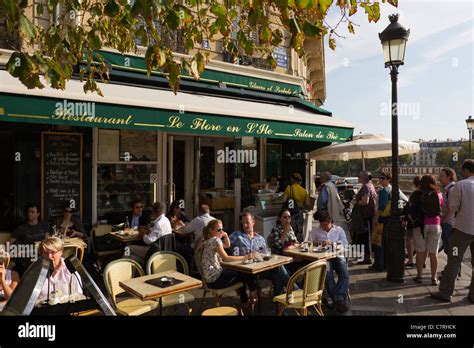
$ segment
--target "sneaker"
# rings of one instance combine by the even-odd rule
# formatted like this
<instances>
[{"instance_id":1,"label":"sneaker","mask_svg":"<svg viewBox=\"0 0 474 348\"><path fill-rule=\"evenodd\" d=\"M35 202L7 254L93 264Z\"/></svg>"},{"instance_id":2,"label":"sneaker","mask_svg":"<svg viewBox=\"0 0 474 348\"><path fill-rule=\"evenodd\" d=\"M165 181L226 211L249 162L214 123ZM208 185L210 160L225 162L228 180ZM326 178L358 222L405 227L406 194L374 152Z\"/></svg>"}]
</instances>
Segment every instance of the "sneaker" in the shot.
<instances>
[{"instance_id":1,"label":"sneaker","mask_svg":"<svg viewBox=\"0 0 474 348\"><path fill-rule=\"evenodd\" d=\"M348 304L347 306L346 301L342 300L343 301L336 301L334 305L335 308L337 312L342 314L347 312L349 309Z\"/></svg>"},{"instance_id":2,"label":"sneaker","mask_svg":"<svg viewBox=\"0 0 474 348\"><path fill-rule=\"evenodd\" d=\"M452 299L451 296L447 296L444 294L438 291L438 292L431 293L431 297L432 297L439 300L446 302L451 302Z\"/></svg>"}]
</instances>

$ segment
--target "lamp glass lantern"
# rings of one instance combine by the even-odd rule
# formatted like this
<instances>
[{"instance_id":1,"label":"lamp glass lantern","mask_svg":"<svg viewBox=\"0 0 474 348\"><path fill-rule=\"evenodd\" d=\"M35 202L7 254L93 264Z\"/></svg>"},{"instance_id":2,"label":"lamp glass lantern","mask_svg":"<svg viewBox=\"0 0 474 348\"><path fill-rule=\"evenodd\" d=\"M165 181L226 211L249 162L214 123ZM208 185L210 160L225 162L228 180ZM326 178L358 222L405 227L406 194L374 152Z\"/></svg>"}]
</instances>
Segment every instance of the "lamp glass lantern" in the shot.
<instances>
[{"instance_id":1,"label":"lamp glass lantern","mask_svg":"<svg viewBox=\"0 0 474 348\"><path fill-rule=\"evenodd\" d=\"M404 64L405 53L406 43L410 34L410 30L405 29L398 21L399 16L398 14L394 14L389 16L390 23L387 27L383 32L378 35L380 39L382 44L384 57L385 66L398 66Z\"/></svg>"},{"instance_id":2,"label":"lamp glass lantern","mask_svg":"<svg viewBox=\"0 0 474 348\"><path fill-rule=\"evenodd\" d=\"M466 120L467 129L471 131L474 129L474 118L473 120L472 116L469 116Z\"/></svg>"}]
</instances>

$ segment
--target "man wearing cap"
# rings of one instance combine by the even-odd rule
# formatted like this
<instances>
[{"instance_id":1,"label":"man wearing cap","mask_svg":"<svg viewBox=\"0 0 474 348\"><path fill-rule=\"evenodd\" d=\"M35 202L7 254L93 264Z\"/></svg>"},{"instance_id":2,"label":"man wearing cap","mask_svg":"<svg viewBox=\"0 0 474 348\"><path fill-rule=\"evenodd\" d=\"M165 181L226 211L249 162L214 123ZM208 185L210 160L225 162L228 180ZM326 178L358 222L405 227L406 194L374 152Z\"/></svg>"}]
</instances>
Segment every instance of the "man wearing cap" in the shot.
<instances>
[{"instance_id":1,"label":"man wearing cap","mask_svg":"<svg viewBox=\"0 0 474 348\"><path fill-rule=\"evenodd\" d=\"M372 177L369 172L364 171L359 174L359 181L362 185L362 187L358 192L354 200L353 205L354 206L352 215L351 228L356 244L362 244L364 247L364 253L365 255L364 260L359 262L361 264L371 264L371 252L369 244L373 223L373 218L376 212L376 208L377 194L371 181Z\"/></svg>"}]
</instances>

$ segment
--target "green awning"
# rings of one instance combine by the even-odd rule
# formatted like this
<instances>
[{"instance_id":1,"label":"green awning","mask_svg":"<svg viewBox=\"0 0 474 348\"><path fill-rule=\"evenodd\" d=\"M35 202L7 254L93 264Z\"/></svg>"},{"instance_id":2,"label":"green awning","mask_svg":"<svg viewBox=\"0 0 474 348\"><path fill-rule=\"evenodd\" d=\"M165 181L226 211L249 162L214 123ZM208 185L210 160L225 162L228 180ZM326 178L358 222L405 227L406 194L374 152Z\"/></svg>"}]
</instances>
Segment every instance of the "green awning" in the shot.
<instances>
[{"instance_id":1,"label":"green awning","mask_svg":"<svg viewBox=\"0 0 474 348\"><path fill-rule=\"evenodd\" d=\"M249 136L323 142L343 142L352 137L354 124L328 116L286 105L254 100L244 100L236 98L180 92L175 95L168 89L149 88L111 83L98 83L104 95L84 94L82 82L74 79L69 81L65 90L57 90L50 87L29 90L18 80L5 71L0 71L0 121L49 124L122 129L157 130L186 134L228 136L233 137Z\"/></svg>"},{"instance_id":2,"label":"green awning","mask_svg":"<svg viewBox=\"0 0 474 348\"><path fill-rule=\"evenodd\" d=\"M220 98L191 95L184 96L188 102L188 108L192 110L193 101L216 106L215 113L204 113L185 110L174 110L131 105L125 105L87 101L88 98L93 99L90 95L83 95L83 100L65 99L27 95L0 93L0 121L36 123L122 129L151 130L157 130L190 134L232 136L248 136L326 142L334 142L345 141L351 137L353 132L353 127L348 126L342 127L292 122L287 120L269 119L258 119L249 117L229 116L229 111L216 103L224 103L230 106L234 103L246 111L248 107L250 116L256 105L263 107L257 103L244 101L228 100ZM284 106L264 105L263 108L283 108L282 114L288 110ZM174 97L172 92L154 91L158 98L160 93ZM294 119L313 119L305 116L294 115ZM57 96L68 94L65 92L55 91ZM334 124L336 121L330 117L324 117ZM130 89L130 94L135 90ZM294 110L300 113L304 111Z\"/></svg>"}]
</instances>

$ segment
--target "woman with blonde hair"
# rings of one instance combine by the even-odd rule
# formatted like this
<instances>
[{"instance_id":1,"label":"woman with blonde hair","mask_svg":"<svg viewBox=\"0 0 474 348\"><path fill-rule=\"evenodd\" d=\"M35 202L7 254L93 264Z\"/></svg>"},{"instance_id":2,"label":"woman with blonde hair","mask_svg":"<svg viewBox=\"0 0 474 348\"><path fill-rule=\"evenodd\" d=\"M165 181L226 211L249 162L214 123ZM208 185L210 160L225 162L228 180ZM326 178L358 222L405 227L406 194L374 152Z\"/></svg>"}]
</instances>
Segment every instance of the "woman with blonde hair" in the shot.
<instances>
[{"instance_id":1,"label":"woman with blonde hair","mask_svg":"<svg viewBox=\"0 0 474 348\"><path fill-rule=\"evenodd\" d=\"M51 294L55 294L59 300L65 296L74 296L82 293L82 288L80 276L76 271L72 275L66 266L63 256L64 246L62 240L56 237L50 237L43 240L39 246L39 250L43 257L52 261L53 265L53 271L44 284L38 299L39 301L50 300Z\"/></svg>"},{"instance_id":2,"label":"woman with blonde hair","mask_svg":"<svg viewBox=\"0 0 474 348\"><path fill-rule=\"evenodd\" d=\"M252 275L242 273L229 269L223 269L220 263L222 261L241 261L254 257L254 252L245 256L229 256L224 249L231 246L229 238L227 234L223 229L221 220L211 220L203 230L203 243L201 261L202 275L207 284L210 288L219 289L225 288L239 282L245 283L238 291L243 305L252 304L256 303L256 282ZM252 292L250 301L246 291L246 285Z\"/></svg>"},{"instance_id":3,"label":"woman with blonde hair","mask_svg":"<svg viewBox=\"0 0 474 348\"><path fill-rule=\"evenodd\" d=\"M20 279L18 273L14 271L7 269L7 264L8 257L7 253L0 249L0 311L2 310L6 302L11 296L17 285Z\"/></svg>"}]
</instances>

